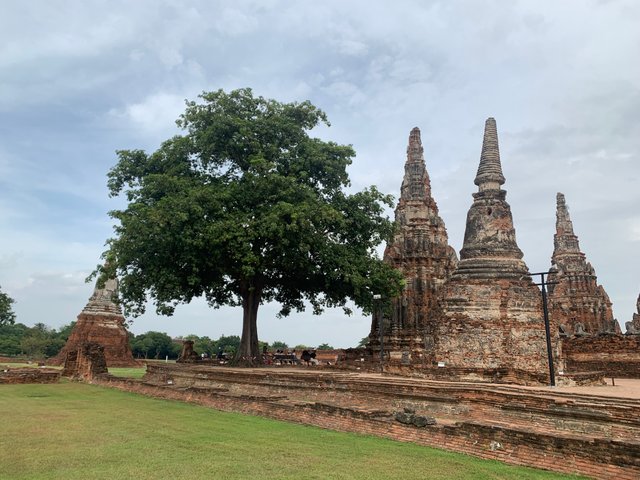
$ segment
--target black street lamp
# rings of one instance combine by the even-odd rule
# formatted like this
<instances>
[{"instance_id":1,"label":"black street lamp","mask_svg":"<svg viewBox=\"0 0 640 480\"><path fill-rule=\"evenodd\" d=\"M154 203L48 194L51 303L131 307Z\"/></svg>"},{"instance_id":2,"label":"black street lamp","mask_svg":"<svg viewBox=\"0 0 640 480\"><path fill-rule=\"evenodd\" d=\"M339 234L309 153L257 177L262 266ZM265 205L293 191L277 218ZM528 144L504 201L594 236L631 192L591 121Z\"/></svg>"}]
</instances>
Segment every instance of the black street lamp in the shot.
<instances>
[{"instance_id":1,"label":"black street lamp","mask_svg":"<svg viewBox=\"0 0 640 480\"><path fill-rule=\"evenodd\" d=\"M545 329L547 350L549 370L550 380L550 386L556 386L551 340L550 326L547 301L546 285L556 284L558 282L551 282L545 281L545 276L557 273L553 271L548 271L546 272L532 273L531 276L540 275L541 279L541 282L535 284L541 286L541 290L542 298Z\"/></svg>"}]
</instances>

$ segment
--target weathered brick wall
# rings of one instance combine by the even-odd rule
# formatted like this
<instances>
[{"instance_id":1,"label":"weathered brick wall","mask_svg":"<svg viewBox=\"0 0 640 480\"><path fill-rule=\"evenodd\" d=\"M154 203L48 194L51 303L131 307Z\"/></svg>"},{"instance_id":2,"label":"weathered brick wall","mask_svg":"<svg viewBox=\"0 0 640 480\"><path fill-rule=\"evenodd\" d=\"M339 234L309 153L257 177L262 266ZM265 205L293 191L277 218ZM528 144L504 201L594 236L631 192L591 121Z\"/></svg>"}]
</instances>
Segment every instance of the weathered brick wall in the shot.
<instances>
[{"instance_id":1,"label":"weathered brick wall","mask_svg":"<svg viewBox=\"0 0 640 480\"><path fill-rule=\"evenodd\" d=\"M25 384L32 383L45 384L58 382L60 377L60 371L52 369L28 368L10 368L8 369L0 369L0 384Z\"/></svg>"},{"instance_id":2,"label":"weathered brick wall","mask_svg":"<svg viewBox=\"0 0 640 480\"><path fill-rule=\"evenodd\" d=\"M314 372L305 369L296 372L266 369L259 371L191 366L149 365L145 383L112 379L103 381L115 387L155 396L192 402L226 411L233 411L319 426L325 428L380 436L467 453L475 456L566 472L582 473L596 478L621 479L640 478L640 417L629 414L640 409L640 401L620 398L606 401L599 397L548 391L534 391L520 387L440 382L393 377L379 378L321 369ZM396 422L394 415L409 406L416 414L436 419L437 424L421 428Z\"/></svg>"},{"instance_id":3,"label":"weathered brick wall","mask_svg":"<svg viewBox=\"0 0 640 480\"><path fill-rule=\"evenodd\" d=\"M105 350L103 346L97 343L85 342L78 346L76 350L67 352L64 364L62 375L73 379L90 381L97 376L107 374L108 372L105 356Z\"/></svg>"},{"instance_id":4,"label":"weathered brick wall","mask_svg":"<svg viewBox=\"0 0 640 480\"><path fill-rule=\"evenodd\" d=\"M170 385L160 386L112 378L106 383L112 387L156 397L190 402L225 411L238 412L341 431L372 435L460 452L482 458L495 459L511 464L526 465L563 472L584 474L594 478L624 480L638 479L640 475L640 446L638 442L618 441L590 436L580 438L575 435L567 435L502 425L487 425L480 421L446 422L421 428L396 422L388 412L360 407L346 407L319 402L304 402L290 403L282 400L287 396L230 393L226 388L175 388Z\"/></svg>"},{"instance_id":5,"label":"weathered brick wall","mask_svg":"<svg viewBox=\"0 0 640 480\"><path fill-rule=\"evenodd\" d=\"M565 339L562 344L563 355L566 360L566 367L568 372L592 371L603 371L608 376L624 378L640 378L640 335L598 335L600 336L577 337Z\"/></svg>"}]
</instances>

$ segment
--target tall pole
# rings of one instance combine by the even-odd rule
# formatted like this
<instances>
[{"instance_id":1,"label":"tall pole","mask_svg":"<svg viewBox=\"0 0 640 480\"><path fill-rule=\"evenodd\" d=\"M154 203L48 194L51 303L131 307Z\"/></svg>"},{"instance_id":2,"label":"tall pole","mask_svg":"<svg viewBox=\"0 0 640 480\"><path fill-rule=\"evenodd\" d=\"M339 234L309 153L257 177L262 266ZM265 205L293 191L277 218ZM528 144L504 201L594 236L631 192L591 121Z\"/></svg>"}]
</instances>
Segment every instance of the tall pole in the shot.
<instances>
[{"instance_id":1,"label":"tall pole","mask_svg":"<svg viewBox=\"0 0 640 480\"><path fill-rule=\"evenodd\" d=\"M381 295L377 294L373 295L374 305L374 310L378 320L378 325L380 341L380 372L383 373L384 371L384 356L383 339L384 335L383 328L383 319L381 314L380 303Z\"/></svg>"},{"instance_id":2,"label":"tall pole","mask_svg":"<svg viewBox=\"0 0 640 480\"><path fill-rule=\"evenodd\" d=\"M530 275L541 275L541 283L537 284L541 286L544 319L547 351L549 370L550 386L556 386L551 340L550 324L549 319L547 300L546 285L557 283L555 282L545 282L545 275L552 274L555 272L546 272L534 273Z\"/></svg>"}]
</instances>

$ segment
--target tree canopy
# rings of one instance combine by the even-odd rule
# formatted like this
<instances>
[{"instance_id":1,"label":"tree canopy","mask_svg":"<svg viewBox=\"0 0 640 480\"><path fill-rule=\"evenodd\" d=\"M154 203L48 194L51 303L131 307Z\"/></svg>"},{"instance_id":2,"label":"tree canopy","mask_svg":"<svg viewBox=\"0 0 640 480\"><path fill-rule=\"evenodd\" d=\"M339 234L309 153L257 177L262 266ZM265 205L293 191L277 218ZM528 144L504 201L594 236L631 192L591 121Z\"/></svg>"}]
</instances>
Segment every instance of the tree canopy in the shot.
<instances>
[{"instance_id":1,"label":"tree canopy","mask_svg":"<svg viewBox=\"0 0 640 480\"><path fill-rule=\"evenodd\" d=\"M133 355L139 358L150 358L161 359L167 356L171 358L177 358L181 349L181 345L173 342L170 336L163 332L149 331L145 333L137 335L130 339L130 343Z\"/></svg>"},{"instance_id":2,"label":"tree canopy","mask_svg":"<svg viewBox=\"0 0 640 480\"><path fill-rule=\"evenodd\" d=\"M15 321L15 315L12 309L12 304L16 302L7 294L0 289L0 325L9 324L13 324Z\"/></svg>"},{"instance_id":3,"label":"tree canopy","mask_svg":"<svg viewBox=\"0 0 640 480\"><path fill-rule=\"evenodd\" d=\"M243 325L241 341L236 358L250 363L259 359L257 316L259 304L275 301L281 305L281 315L304 310L307 301L317 315L326 307L344 307L350 298L361 308L370 309L372 292L393 296L400 290L401 276L377 257L374 248L392 235L393 225L384 214L384 205L391 205L391 199L373 187L352 194L345 191L350 184L347 169L355 153L352 147L310 137L309 132L321 123L329 124L326 114L308 102L286 103L254 96L250 88L227 93L221 90L200 95L199 102L189 101L177 124L185 132L164 142L157 151L148 154L141 150L118 150L119 161L107 176L111 196L125 194L128 204L125 209L109 212L116 221L115 236L108 241L107 266L98 268L106 275L117 273L120 278L120 296L126 313L135 316L144 312L148 297L152 299L158 313L171 315L177 305L203 295L211 306L243 306Z\"/></svg>"},{"instance_id":4,"label":"tree canopy","mask_svg":"<svg viewBox=\"0 0 640 480\"><path fill-rule=\"evenodd\" d=\"M38 323L32 327L28 327L22 323L6 324L0 324L0 355L15 356L23 354L33 359L40 359L57 355L64 345L72 330L76 322L72 322L57 330L42 323Z\"/></svg>"}]
</instances>

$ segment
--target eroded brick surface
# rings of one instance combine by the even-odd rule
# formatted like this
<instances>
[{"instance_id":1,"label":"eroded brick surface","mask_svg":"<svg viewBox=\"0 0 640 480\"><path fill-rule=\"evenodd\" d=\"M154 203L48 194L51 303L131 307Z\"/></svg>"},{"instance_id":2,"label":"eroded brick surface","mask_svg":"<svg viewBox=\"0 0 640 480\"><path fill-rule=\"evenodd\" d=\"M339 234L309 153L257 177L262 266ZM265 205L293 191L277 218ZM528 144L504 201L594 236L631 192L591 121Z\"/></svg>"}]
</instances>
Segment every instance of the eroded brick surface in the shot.
<instances>
[{"instance_id":1,"label":"eroded brick surface","mask_svg":"<svg viewBox=\"0 0 640 480\"><path fill-rule=\"evenodd\" d=\"M629 378L640 378L640 335L624 335L611 334L607 335L575 337L563 340L562 345L563 356L566 360L566 366L568 371L582 372L587 371L601 371L608 377Z\"/></svg>"},{"instance_id":2,"label":"eroded brick surface","mask_svg":"<svg viewBox=\"0 0 640 480\"><path fill-rule=\"evenodd\" d=\"M57 383L60 377L60 370L37 368L31 368L27 367L23 368L16 368L6 367L1 369L0 370L0 384L22 384L33 383L40 384Z\"/></svg>"},{"instance_id":3,"label":"eroded brick surface","mask_svg":"<svg viewBox=\"0 0 640 480\"><path fill-rule=\"evenodd\" d=\"M78 380L91 381L97 377L108 373L107 365L105 357L105 350L103 346L97 343L91 342L82 342L76 349L67 352L62 373L63 376Z\"/></svg>"}]
</instances>

